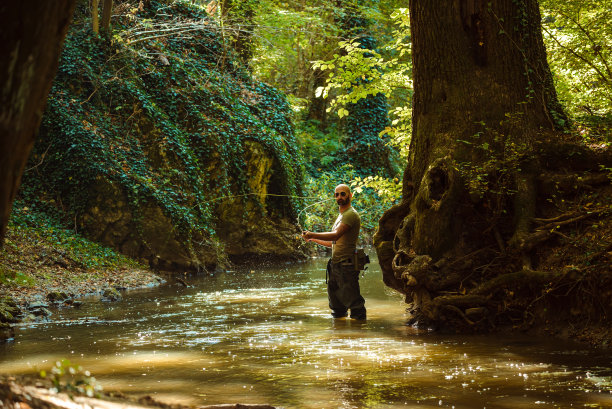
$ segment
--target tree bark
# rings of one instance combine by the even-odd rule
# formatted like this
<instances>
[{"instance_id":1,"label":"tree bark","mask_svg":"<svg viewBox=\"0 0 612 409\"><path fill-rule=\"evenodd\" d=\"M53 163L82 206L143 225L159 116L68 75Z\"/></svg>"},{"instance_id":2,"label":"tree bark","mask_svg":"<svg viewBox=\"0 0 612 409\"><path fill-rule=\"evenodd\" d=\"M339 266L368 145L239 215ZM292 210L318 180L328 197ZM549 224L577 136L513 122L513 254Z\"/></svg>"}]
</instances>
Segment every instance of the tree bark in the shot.
<instances>
[{"instance_id":1,"label":"tree bark","mask_svg":"<svg viewBox=\"0 0 612 409\"><path fill-rule=\"evenodd\" d=\"M2 245L13 201L44 110L47 96L57 68L61 46L69 25L76 0L62 1L46 1L24 0L3 2L0 8L0 53L3 57L0 61L0 245Z\"/></svg>"},{"instance_id":2,"label":"tree bark","mask_svg":"<svg viewBox=\"0 0 612 409\"><path fill-rule=\"evenodd\" d=\"M445 291L464 293L486 278L487 267L475 272L476 267L494 263L505 247L527 236L536 210L535 180L543 168L535 152L538 146L559 139L558 129L564 127L565 115L557 100L541 34L539 7L536 0L452 0L442 7L434 0L410 0L414 88L413 111L413 129L408 162L404 175L403 201L409 209L398 223L388 223L400 214L396 208L383 217L375 242L385 281L405 293L432 320L444 315L434 300ZM509 262L503 268L520 270L523 266Z\"/></svg>"},{"instance_id":3,"label":"tree bark","mask_svg":"<svg viewBox=\"0 0 612 409\"><path fill-rule=\"evenodd\" d=\"M101 29L106 32L110 32L110 27L113 5L113 0L104 0L103 5L103 10L101 22Z\"/></svg>"},{"instance_id":4,"label":"tree bark","mask_svg":"<svg viewBox=\"0 0 612 409\"><path fill-rule=\"evenodd\" d=\"M92 10L91 12L92 16L92 28L93 32L97 35L99 34L99 14L98 10L99 6L99 0L92 0L91 6Z\"/></svg>"}]
</instances>

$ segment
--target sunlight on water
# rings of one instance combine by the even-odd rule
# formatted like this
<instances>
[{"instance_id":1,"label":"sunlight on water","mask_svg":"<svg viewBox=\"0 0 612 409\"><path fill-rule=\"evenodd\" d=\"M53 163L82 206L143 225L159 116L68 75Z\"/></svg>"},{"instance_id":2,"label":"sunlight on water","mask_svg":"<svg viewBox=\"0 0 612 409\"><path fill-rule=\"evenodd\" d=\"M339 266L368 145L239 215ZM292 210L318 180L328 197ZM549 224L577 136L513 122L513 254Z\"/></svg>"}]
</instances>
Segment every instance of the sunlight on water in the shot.
<instances>
[{"instance_id":1,"label":"sunlight on water","mask_svg":"<svg viewBox=\"0 0 612 409\"><path fill-rule=\"evenodd\" d=\"M403 324L405 306L400 295L384 287L379 270L373 265L360 282L369 312L366 323L347 319L333 320L329 315L325 290L325 260L320 259L301 264L224 273L191 279L192 288L173 286L129 293L118 303L87 303L79 310L68 309L56 311L53 322L19 327L15 342L0 346L0 373L30 373L37 369L48 369L56 360L67 358L92 372L106 389L137 395L149 394L160 400L189 404L266 403L289 408L391 408L409 407L481 408L582 407L612 407L612 359L603 352L592 351L557 341L498 336L480 337L421 334Z\"/></svg>"}]
</instances>

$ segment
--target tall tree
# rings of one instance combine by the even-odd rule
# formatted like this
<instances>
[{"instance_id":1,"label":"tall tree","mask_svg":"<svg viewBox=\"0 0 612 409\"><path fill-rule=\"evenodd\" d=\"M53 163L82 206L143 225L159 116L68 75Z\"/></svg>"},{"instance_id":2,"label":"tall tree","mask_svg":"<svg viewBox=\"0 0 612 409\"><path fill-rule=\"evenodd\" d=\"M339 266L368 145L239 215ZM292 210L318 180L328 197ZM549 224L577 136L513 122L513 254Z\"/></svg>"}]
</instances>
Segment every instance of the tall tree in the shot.
<instances>
[{"instance_id":1,"label":"tall tree","mask_svg":"<svg viewBox=\"0 0 612 409\"><path fill-rule=\"evenodd\" d=\"M532 259L534 246L551 237L551 231L532 231L534 217L555 216L539 186L546 183L545 172L565 173L573 168L596 169L598 158L571 141L569 136L561 134L567 120L555 94L542 39L539 8L536 0L455 0L442 7L434 0L410 0L414 92L410 151L403 182L403 202L386 212L381 220L375 243L386 284L408 295L417 322L474 327L478 324L485 326L513 318L507 308L509 297L520 289L531 288L537 296L552 275L537 271L537 260Z\"/></svg>"},{"instance_id":2,"label":"tall tree","mask_svg":"<svg viewBox=\"0 0 612 409\"><path fill-rule=\"evenodd\" d=\"M3 57L0 62L0 246L2 245L14 197L19 186L24 167L33 144L44 109L48 93L57 68L61 45L67 31L76 1L48 1L24 0L4 2L0 5L0 53Z\"/></svg>"},{"instance_id":3,"label":"tall tree","mask_svg":"<svg viewBox=\"0 0 612 409\"><path fill-rule=\"evenodd\" d=\"M253 55L253 21L255 14L256 1L252 0L221 0L220 5L221 17L224 27L229 29L231 37L231 42L240 59L245 66L248 66Z\"/></svg>"},{"instance_id":4,"label":"tall tree","mask_svg":"<svg viewBox=\"0 0 612 409\"><path fill-rule=\"evenodd\" d=\"M99 34L99 14L98 10L99 6L99 0L92 0L91 5L92 24L92 28L93 32L97 35Z\"/></svg>"},{"instance_id":5,"label":"tall tree","mask_svg":"<svg viewBox=\"0 0 612 409\"><path fill-rule=\"evenodd\" d=\"M101 24L101 28L104 32L108 33L110 32L111 20L113 5L113 0L103 0L103 4Z\"/></svg>"}]
</instances>

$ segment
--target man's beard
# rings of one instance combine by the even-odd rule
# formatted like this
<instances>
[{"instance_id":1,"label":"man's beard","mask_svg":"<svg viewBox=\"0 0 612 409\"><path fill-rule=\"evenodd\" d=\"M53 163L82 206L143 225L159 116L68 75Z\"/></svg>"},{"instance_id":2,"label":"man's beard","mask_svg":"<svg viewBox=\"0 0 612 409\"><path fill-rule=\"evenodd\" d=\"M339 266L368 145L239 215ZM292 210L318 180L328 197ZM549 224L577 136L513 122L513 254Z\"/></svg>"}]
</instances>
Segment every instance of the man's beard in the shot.
<instances>
[{"instance_id":1,"label":"man's beard","mask_svg":"<svg viewBox=\"0 0 612 409\"><path fill-rule=\"evenodd\" d=\"M343 206L350 203L350 200L346 198L338 198L337 201L337 203L339 206Z\"/></svg>"}]
</instances>

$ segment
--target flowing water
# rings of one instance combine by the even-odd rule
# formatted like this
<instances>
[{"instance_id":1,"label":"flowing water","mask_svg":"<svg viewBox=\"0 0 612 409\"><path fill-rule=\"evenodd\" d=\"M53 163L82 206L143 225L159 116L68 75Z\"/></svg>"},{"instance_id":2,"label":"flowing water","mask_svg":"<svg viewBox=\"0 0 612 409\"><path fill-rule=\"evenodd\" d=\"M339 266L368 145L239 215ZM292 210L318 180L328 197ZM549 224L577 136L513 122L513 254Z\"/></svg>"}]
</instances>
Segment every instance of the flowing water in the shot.
<instances>
[{"instance_id":1,"label":"flowing water","mask_svg":"<svg viewBox=\"0 0 612 409\"><path fill-rule=\"evenodd\" d=\"M402 297L385 287L374 262L361 281L369 318L364 324L345 319L330 319L325 291L325 259L315 259L305 263L226 272L189 279L190 288L174 285L127 293L122 301L113 303L87 302L79 309L62 309L54 312L52 322L19 326L14 341L0 345L0 373L31 373L37 369L49 369L56 360L66 358L90 371L106 390L117 390L138 396L150 395L159 400L193 404L246 403L266 403L287 408L491 408L612 407L612 359L608 353L554 340L497 336L448 336L418 333L406 325Z\"/></svg>"}]
</instances>

